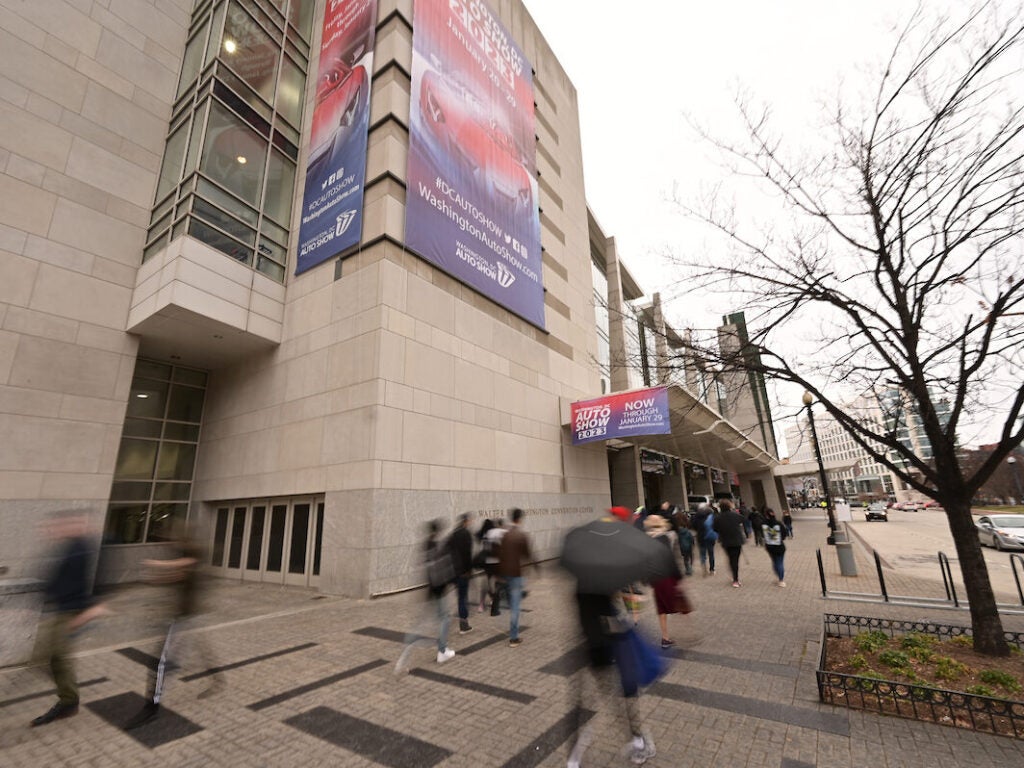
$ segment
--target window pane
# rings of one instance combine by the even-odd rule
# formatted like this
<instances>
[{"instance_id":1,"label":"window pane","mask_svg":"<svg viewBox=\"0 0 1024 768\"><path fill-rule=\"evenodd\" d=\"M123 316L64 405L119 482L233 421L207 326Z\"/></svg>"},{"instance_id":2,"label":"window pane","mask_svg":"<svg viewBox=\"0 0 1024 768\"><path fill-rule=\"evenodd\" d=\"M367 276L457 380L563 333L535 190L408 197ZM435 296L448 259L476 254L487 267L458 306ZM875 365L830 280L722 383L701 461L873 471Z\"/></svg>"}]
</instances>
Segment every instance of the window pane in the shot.
<instances>
[{"instance_id":1,"label":"window pane","mask_svg":"<svg viewBox=\"0 0 1024 768\"><path fill-rule=\"evenodd\" d=\"M257 270L272 279L278 282L284 282L285 270L283 266L266 257L261 255L258 259L257 264Z\"/></svg>"},{"instance_id":2,"label":"window pane","mask_svg":"<svg viewBox=\"0 0 1024 768\"><path fill-rule=\"evenodd\" d=\"M209 177L254 206L259 204L268 143L217 101L212 103L200 168Z\"/></svg>"},{"instance_id":3,"label":"window pane","mask_svg":"<svg viewBox=\"0 0 1024 768\"><path fill-rule=\"evenodd\" d=\"M123 429L123 436L160 438L161 421L130 418L126 418Z\"/></svg>"},{"instance_id":4,"label":"window pane","mask_svg":"<svg viewBox=\"0 0 1024 768\"><path fill-rule=\"evenodd\" d=\"M250 264L253 256L252 251L236 241L195 219L190 219L189 233L201 241L243 263Z\"/></svg>"},{"instance_id":5,"label":"window pane","mask_svg":"<svg viewBox=\"0 0 1024 768\"><path fill-rule=\"evenodd\" d=\"M262 506L258 506L252 508L252 517L246 564L247 570L258 571L260 566L260 562L263 538L263 529L264 525L266 508Z\"/></svg>"},{"instance_id":6,"label":"window pane","mask_svg":"<svg viewBox=\"0 0 1024 768\"><path fill-rule=\"evenodd\" d=\"M194 37L189 40L184 54L181 75L177 91L177 96L181 95L195 79L201 67L203 50L204 51L209 24L204 24Z\"/></svg>"},{"instance_id":7,"label":"window pane","mask_svg":"<svg viewBox=\"0 0 1024 768\"><path fill-rule=\"evenodd\" d=\"M179 424L167 422L164 431L164 438L170 440L193 442L197 442L199 437L199 425L193 424Z\"/></svg>"},{"instance_id":8,"label":"window pane","mask_svg":"<svg viewBox=\"0 0 1024 768\"><path fill-rule=\"evenodd\" d=\"M294 164L276 151L271 151L270 156L267 179L267 187L264 208L264 213L286 227L289 224L294 194L295 168Z\"/></svg>"},{"instance_id":9,"label":"window pane","mask_svg":"<svg viewBox=\"0 0 1024 768\"><path fill-rule=\"evenodd\" d=\"M147 504L124 505L111 504L108 511L104 540L105 544L133 544L142 542L148 506Z\"/></svg>"},{"instance_id":10,"label":"window pane","mask_svg":"<svg viewBox=\"0 0 1024 768\"><path fill-rule=\"evenodd\" d=\"M263 98L272 103L278 67L279 47L257 22L242 9L238 3L233 1L229 7L222 46L219 55L235 72Z\"/></svg>"},{"instance_id":11,"label":"window pane","mask_svg":"<svg viewBox=\"0 0 1024 768\"><path fill-rule=\"evenodd\" d=\"M183 176L187 176L196 170L200 144L201 144L204 133L204 124L206 111L210 103L208 99L196 111L192 118L192 125L193 125L183 172Z\"/></svg>"},{"instance_id":12,"label":"window pane","mask_svg":"<svg viewBox=\"0 0 1024 768\"><path fill-rule=\"evenodd\" d=\"M305 76L301 68L286 56L283 61L281 75L276 104L277 111L293 126L297 128L301 126L302 111L305 93Z\"/></svg>"},{"instance_id":13,"label":"window pane","mask_svg":"<svg viewBox=\"0 0 1024 768\"><path fill-rule=\"evenodd\" d=\"M184 529L184 525L187 515L187 504L183 503L175 504L154 504L150 516L150 521L147 536L147 542L156 542L169 541L180 538Z\"/></svg>"},{"instance_id":14,"label":"window pane","mask_svg":"<svg viewBox=\"0 0 1024 768\"><path fill-rule=\"evenodd\" d=\"M115 471L115 477L119 480L148 480L152 478L156 458L158 443L154 441L141 440L128 438L122 438Z\"/></svg>"},{"instance_id":15,"label":"window pane","mask_svg":"<svg viewBox=\"0 0 1024 768\"><path fill-rule=\"evenodd\" d=\"M152 484L149 482L114 482L112 486L110 501L149 501Z\"/></svg>"},{"instance_id":16,"label":"window pane","mask_svg":"<svg viewBox=\"0 0 1024 768\"><path fill-rule=\"evenodd\" d=\"M179 385L172 385L167 416L169 420L197 423L201 421L205 390Z\"/></svg>"},{"instance_id":17,"label":"window pane","mask_svg":"<svg viewBox=\"0 0 1024 768\"><path fill-rule=\"evenodd\" d=\"M250 245L254 245L256 235L254 231L224 212L203 200L196 198L193 208L193 212L205 221Z\"/></svg>"},{"instance_id":18,"label":"window pane","mask_svg":"<svg viewBox=\"0 0 1024 768\"><path fill-rule=\"evenodd\" d=\"M197 188L198 195L225 210L253 227L257 226L258 218L258 211L244 204L236 198L204 179L200 179Z\"/></svg>"},{"instance_id":19,"label":"window pane","mask_svg":"<svg viewBox=\"0 0 1024 768\"><path fill-rule=\"evenodd\" d=\"M181 173L184 152L188 131L188 122L187 120L173 132L167 141L159 178L155 200L160 200L179 180Z\"/></svg>"},{"instance_id":20,"label":"window pane","mask_svg":"<svg viewBox=\"0 0 1024 768\"><path fill-rule=\"evenodd\" d=\"M153 498L160 501L182 501L187 502L189 498L191 482L182 482L172 483L164 482L162 483L156 483Z\"/></svg>"},{"instance_id":21,"label":"window pane","mask_svg":"<svg viewBox=\"0 0 1024 768\"><path fill-rule=\"evenodd\" d=\"M315 539L313 557L314 557L312 574L319 577L321 566L321 558L323 531L323 520L325 504L321 501L317 506L317 513Z\"/></svg>"},{"instance_id":22,"label":"window pane","mask_svg":"<svg viewBox=\"0 0 1024 768\"><path fill-rule=\"evenodd\" d=\"M287 505L275 505L272 509L270 532L268 543L268 549L266 571L271 572L280 572L281 570L287 510Z\"/></svg>"},{"instance_id":23,"label":"window pane","mask_svg":"<svg viewBox=\"0 0 1024 768\"><path fill-rule=\"evenodd\" d=\"M229 546L227 568L239 568L241 564L241 558L244 530L245 525L246 507L236 507L234 512L231 529L231 536Z\"/></svg>"},{"instance_id":24,"label":"window pane","mask_svg":"<svg viewBox=\"0 0 1024 768\"><path fill-rule=\"evenodd\" d=\"M305 572L310 506L309 504L296 504L293 509L292 532L291 536L288 571L293 574L301 574Z\"/></svg>"},{"instance_id":25,"label":"window pane","mask_svg":"<svg viewBox=\"0 0 1024 768\"><path fill-rule=\"evenodd\" d=\"M204 60L207 63L211 62L217 55L221 42L226 5L219 5L213 17L212 28L212 32L208 43L207 50Z\"/></svg>"},{"instance_id":26,"label":"window pane","mask_svg":"<svg viewBox=\"0 0 1024 768\"><path fill-rule=\"evenodd\" d=\"M136 377L154 379L162 381L169 381L171 377L171 366L142 359L138 359L136 363L135 374Z\"/></svg>"},{"instance_id":27,"label":"window pane","mask_svg":"<svg viewBox=\"0 0 1024 768\"><path fill-rule=\"evenodd\" d=\"M163 443L161 447L157 477L158 479L179 480L191 480L195 461L196 448L195 444L175 443Z\"/></svg>"},{"instance_id":28,"label":"window pane","mask_svg":"<svg viewBox=\"0 0 1024 768\"><path fill-rule=\"evenodd\" d=\"M229 510L226 508L220 508L217 512L217 517L215 527L214 539L211 557L211 564L216 567L220 567L223 562L224 547L227 528L227 519Z\"/></svg>"},{"instance_id":29,"label":"window pane","mask_svg":"<svg viewBox=\"0 0 1024 768\"><path fill-rule=\"evenodd\" d=\"M163 419L166 406L168 383L147 379L136 376L133 381L126 414L130 417L137 417Z\"/></svg>"}]
</instances>

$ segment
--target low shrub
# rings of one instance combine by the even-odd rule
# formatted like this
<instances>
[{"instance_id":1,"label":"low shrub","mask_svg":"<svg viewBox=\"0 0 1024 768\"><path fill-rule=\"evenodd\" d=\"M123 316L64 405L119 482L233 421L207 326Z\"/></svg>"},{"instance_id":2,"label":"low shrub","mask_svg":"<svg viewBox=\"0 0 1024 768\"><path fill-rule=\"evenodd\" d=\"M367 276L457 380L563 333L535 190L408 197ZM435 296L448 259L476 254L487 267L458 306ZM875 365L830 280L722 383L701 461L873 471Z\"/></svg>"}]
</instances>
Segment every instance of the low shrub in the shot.
<instances>
[{"instance_id":1,"label":"low shrub","mask_svg":"<svg viewBox=\"0 0 1024 768\"><path fill-rule=\"evenodd\" d=\"M965 675L970 670L967 666L948 657L937 657L935 660L935 677L942 680L956 680Z\"/></svg>"},{"instance_id":2,"label":"low shrub","mask_svg":"<svg viewBox=\"0 0 1024 768\"><path fill-rule=\"evenodd\" d=\"M982 672L979 676L983 683L986 683L999 686L1011 692L1015 693L1022 690L1022 686L1015 677L1001 670L987 670Z\"/></svg>"},{"instance_id":3,"label":"low shrub","mask_svg":"<svg viewBox=\"0 0 1024 768\"><path fill-rule=\"evenodd\" d=\"M873 630L860 633L852 639L859 650L866 652L875 652L885 647L888 643L890 638L886 633L878 630Z\"/></svg>"}]
</instances>

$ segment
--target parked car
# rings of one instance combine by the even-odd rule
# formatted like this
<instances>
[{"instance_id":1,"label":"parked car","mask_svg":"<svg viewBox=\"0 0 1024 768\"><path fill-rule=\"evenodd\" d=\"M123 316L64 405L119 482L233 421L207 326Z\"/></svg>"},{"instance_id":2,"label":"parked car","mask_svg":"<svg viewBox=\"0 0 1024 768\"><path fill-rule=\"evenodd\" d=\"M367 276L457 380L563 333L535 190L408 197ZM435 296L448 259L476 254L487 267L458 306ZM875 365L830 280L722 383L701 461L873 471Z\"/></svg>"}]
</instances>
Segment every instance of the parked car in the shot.
<instances>
[{"instance_id":1,"label":"parked car","mask_svg":"<svg viewBox=\"0 0 1024 768\"><path fill-rule=\"evenodd\" d=\"M1007 549L1024 549L1024 515L988 515L978 518L976 525L980 543L984 546L991 546L1000 551Z\"/></svg>"},{"instance_id":2,"label":"parked car","mask_svg":"<svg viewBox=\"0 0 1024 768\"><path fill-rule=\"evenodd\" d=\"M897 510L906 511L918 511L924 507L920 502L914 501L897 502L893 508Z\"/></svg>"},{"instance_id":3,"label":"parked car","mask_svg":"<svg viewBox=\"0 0 1024 768\"><path fill-rule=\"evenodd\" d=\"M875 502L870 504L865 512L865 517L866 521L879 520L884 522L888 522L888 511L884 502Z\"/></svg>"},{"instance_id":4,"label":"parked car","mask_svg":"<svg viewBox=\"0 0 1024 768\"><path fill-rule=\"evenodd\" d=\"M929 500L923 503L923 509L942 509L942 505L938 502L934 500Z\"/></svg>"}]
</instances>

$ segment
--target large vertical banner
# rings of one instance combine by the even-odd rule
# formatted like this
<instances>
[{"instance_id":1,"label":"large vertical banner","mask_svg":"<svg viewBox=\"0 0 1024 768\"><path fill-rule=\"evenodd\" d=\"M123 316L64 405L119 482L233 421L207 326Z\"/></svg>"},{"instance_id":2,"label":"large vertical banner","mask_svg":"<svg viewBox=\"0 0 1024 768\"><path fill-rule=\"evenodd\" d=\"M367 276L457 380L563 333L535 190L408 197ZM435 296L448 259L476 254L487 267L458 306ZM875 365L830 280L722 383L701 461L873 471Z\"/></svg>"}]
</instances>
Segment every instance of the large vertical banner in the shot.
<instances>
[{"instance_id":1,"label":"large vertical banner","mask_svg":"<svg viewBox=\"0 0 1024 768\"><path fill-rule=\"evenodd\" d=\"M377 0L327 0L325 11L300 229L296 274L303 272L358 243L361 233L366 162L370 87L377 6Z\"/></svg>"},{"instance_id":2,"label":"large vertical banner","mask_svg":"<svg viewBox=\"0 0 1024 768\"><path fill-rule=\"evenodd\" d=\"M410 140L406 210L406 244L409 249L538 327L545 327L536 169L532 68L506 28L482 0L415 0Z\"/></svg>"}]
</instances>

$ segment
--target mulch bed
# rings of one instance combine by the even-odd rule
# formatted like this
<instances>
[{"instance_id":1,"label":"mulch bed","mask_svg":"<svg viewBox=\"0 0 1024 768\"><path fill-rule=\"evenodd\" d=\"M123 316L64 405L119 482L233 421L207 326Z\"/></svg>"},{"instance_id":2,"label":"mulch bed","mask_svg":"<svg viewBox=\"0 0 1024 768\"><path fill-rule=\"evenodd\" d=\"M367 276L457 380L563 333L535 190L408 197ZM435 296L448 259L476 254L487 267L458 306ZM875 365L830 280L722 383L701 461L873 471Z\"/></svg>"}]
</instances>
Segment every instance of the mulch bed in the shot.
<instances>
[{"instance_id":1,"label":"mulch bed","mask_svg":"<svg viewBox=\"0 0 1024 768\"><path fill-rule=\"evenodd\" d=\"M853 637L827 637L827 671L856 676L864 680L847 682L847 691L839 685L826 687L827 697L837 704L925 721L1024 738L1024 654L1014 647L1010 657L996 658L976 654L966 637L942 640L929 635L913 634L892 638L881 632L863 632ZM995 702L974 698L978 696L991 697ZM941 689L934 693L924 688Z\"/></svg>"}]
</instances>

